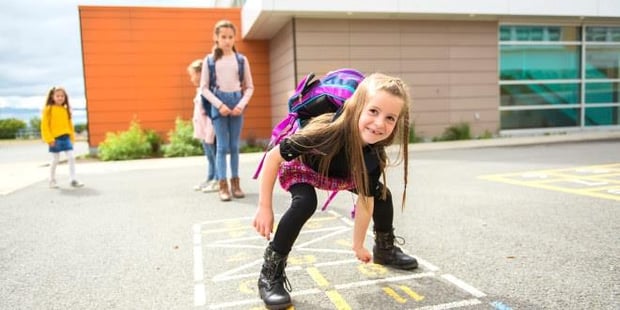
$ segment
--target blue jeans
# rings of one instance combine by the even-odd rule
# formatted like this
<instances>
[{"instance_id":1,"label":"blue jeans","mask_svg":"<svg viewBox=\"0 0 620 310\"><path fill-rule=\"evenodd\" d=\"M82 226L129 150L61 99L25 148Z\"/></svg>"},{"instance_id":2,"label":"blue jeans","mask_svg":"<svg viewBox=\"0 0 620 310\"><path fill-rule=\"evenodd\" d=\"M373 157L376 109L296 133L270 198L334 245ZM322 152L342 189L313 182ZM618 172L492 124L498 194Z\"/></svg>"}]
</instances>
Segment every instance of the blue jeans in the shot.
<instances>
[{"instance_id":1,"label":"blue jeans","mask_svg":"<svg viewBox=\"0 0 620 310\"><path fill-rule=\"evenodd\" d=\"M227 180L227 175L226 154L230 152L230 169L232 178L239 177L239 143L243 121L243 115L237 116L222 116L216 108L212 106L213 126L214 126L217 143L216 144L216 171L218 180ZM222 92L216 89L215 94L231 111L238 103L242 96L241 92Z\"/></svg>"},{"instance_id":2,"label":"blue jeans","mask_svg":"<svg viewBox=\"0 0 620 310\"><path fill-rule=\"evenodd\" d=\"M215 180L217 175L216 172L215 161L216 155L215 144L209 144L203 141L202 140L202 144L204 152L204 153L207 159L207 176L206 180L208 181Z\"/></svg>"}]
</instances>

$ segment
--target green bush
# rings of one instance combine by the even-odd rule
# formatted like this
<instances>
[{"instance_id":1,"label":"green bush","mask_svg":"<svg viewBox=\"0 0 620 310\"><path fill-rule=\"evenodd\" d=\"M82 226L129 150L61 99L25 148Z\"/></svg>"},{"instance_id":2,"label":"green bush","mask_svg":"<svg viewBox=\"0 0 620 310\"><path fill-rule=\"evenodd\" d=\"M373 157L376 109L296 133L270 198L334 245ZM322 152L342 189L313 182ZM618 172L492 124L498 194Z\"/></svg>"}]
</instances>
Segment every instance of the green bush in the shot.
<instances>
[{"instance_id":1,"label":"green bush","mask_svg":"<svg viewBox=\"0 0 620 310\"><path fill-rule=\"evenodd\" d=\"M152 156L152 147L147 138L147 134L142 130L138 121L134 120L130 124L129 130L124 132L112 133L108 132L104 141L100 145L99 143L98 152L99 158L105 161L112 160L122 160L146 158Z\"/></svg>"},{"instance_id":2,"label":"green bush","mask_svg":"<svg viewBox=\"0 0 620 310\"><path fill-rule=\"evenodd\" d=\"M409 143L416 143L423 142L423 138L417 135L415 129L414 124L411 124L410 128L409 129Z\"/></svg>"},{"instance_id":3,"label":"green bush","mask_svg":"<svg viewBox=\"0 0 620 310\"><path fill-rule=\"evenodd\" d=\"M32 117L29 121L29 127L34 131L40 131L41 119L40 117L36 116L34 117Z\"/></svg>"},{"instance_id":4,"label":"green bush","mask_svg":"<svg viewBox=\"0 0 620 310\"><path fill-rule=\"evenodd\" d=\"M145 132L146 138L148 142L151 147L151 151L154 156L160 156L163 143L164 143L163 138L155 131L150 129L146 129Z\"/></svg>"},{"instance_id":5,"label":"green bush","mask_svg":"<svg viewBox=\"0 0 620 310\"><path fill-rule=\"evenodd\" d=\"M491 139L495 136L494 135L491 131L487 130L485 130L481 135L476 138L479 139Z\"/></svg>"},{"instance_id":6,"label":"green bush","mask_svg":"<svg viewBox=\"0 0 620 310\"><path fill-rule=\"evenodd\" d=\"M27 126L25 122L21 120L14 118L7 119L0 119L0 139L14 139L18 131L26 128Z\"/></svg>"},{"instance_id":7,"label":"green bush","mask_svg":"<svg viewBox=\"0 0 620 310\"><path fill-rule=\"evenodd\" d=\"M472 138L469 124L465 123L460 123L447 127L439 138L434 138L434 141L447 141L464 140L468 140Z\"/></svg>"},{"instance_id":8,"label":"green bush","mask_svg":"<svg viewBox=\"0 0 620 310\"><path fill-rule=\"evenodd\" d=\"M164 157L171 157L194 156L203 154L203 150L201 144L197 139L193 138L193 127L191 121L184 121L178 117L175 122L175 130L168 132L169 144L163 146L163 153Z\"/></svg>"},{"instance_id":9,"label":"green bush","mask_svg":"<svg viewBox=\"0 0 620 310\"><path fill-rule=\"evenodd\" d=\"M245 144L240 147L240 153L245 153L262 152L266 150L267 144L258 140L251 130L246 139Z\"/></svg>"},{"instance_id":10,"label":"green bush","mask_svg":"<svg viewBox=\"0 0 620 310\"><path fill-rule=\"evenodd\" d=\"M86 129L86 124L81 123L79 124L75 124L74 127L75 132L79 134L85 131Z\"/></svg>"}]
</instances>

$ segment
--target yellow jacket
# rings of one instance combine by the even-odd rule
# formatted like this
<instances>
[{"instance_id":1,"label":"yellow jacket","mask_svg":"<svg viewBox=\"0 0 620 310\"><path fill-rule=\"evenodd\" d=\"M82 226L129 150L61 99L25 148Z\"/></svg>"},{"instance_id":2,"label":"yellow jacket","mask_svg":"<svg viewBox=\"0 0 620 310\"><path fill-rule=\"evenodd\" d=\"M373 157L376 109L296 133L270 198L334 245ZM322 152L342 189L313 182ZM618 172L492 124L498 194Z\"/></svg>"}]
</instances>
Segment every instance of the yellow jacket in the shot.
<instances>
[{"instance_id":1,"label":"yellow jacket","mask_svg":"<svg viewBox=\"0 0 620 310\"><path fill-rule=\"evenodd\" d=\"M48 144L54 141L55 138L62 135L69 134L71 142L75 142L74 128L72 122L69 118L68 110L64 106L52 105L46 105L42 112L41 125L41 134L42 140Z\"/></svg>"}]
</instances>

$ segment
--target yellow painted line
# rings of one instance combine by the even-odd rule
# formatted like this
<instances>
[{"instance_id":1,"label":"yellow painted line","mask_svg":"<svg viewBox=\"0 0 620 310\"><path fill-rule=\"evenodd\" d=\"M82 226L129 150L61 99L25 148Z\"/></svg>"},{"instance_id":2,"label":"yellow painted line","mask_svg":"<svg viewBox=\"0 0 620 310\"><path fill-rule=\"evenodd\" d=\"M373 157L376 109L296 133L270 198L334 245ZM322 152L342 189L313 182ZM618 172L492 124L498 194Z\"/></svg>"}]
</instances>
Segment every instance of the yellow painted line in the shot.
<instances>
[{"instance_id":1,"label":"yellow painted line","mask_svg":"<svg viewBox=\"0 0 620 310\"><path fill-rule=\"evenodd\" d=\"M239 283L239 291L245 294L252 295L256 294L255 293L255 290L251 289L256 285L256 280L252 279L248 280L246 280Z\"/></svg>"},{"instance_id":2,"label":"yellow painted line","mask_svg":"<svg viewBox=\"0 0 620 310\"><path fill-rule=\"evenodd\" d=\"M326 294L330 300L335 306L337 310L351 310L351 308L346 301L338 292L334 290L331 290L326 292Z\"/></svg>"},{"instance_id":3,"label":"yellow painted line","mask_svg":"<svg viewBox=\"0 0 620 310\"><path fill-rule=\"evenodd\" d=\"M537 181L527 182L530 184L548 184L564 182L565 183L577 184L589 188L593 188L605 186L609 186L610 182L598 180L592 180L587 178L579 177L573 177L571 178L555 179L551 180Z\"/></svg>"},{"instance_id":4,"label":"yellow painted line","mask_svg":"<svg viewBox=\"0 0 620 310\"><path fill-rule=\"evenodd\" d=\"M403 304L407 302L407 300L401 296L391 288L389 287L382 287L383 291L389 296L393 298L396 302Z\"/></svg>"},{"instance_id":5,"label":"yellow painted line","mask_svg":"<svg viewBox=\"0 0 620 310\"><path fill-rule=\"evenodd\" d=\"M578 190L585 192L599 191L614 190L620 190L620 184L610 184L609 186L593 187L581 188Z\"/></svg>"},{"instance_id":6,"label":"yellow painted line","mask_svg":"<svg viewBox=\"0 0 620 310\"><path fill-rule=\"evenodd\" d=\"M603 175L589 176L588 179L590 179L600 181L605 181L614 184L620 184L620 174L611 174L607 175ZM612 178L609 177L616 177L616 179Z\"/></svg>"},{"instance_id":7,"label":"yellow painted line","mask_svg":"<svg viewBox=\"0 0 620 310\"><path fill-rule=\"evenodd\" d=\"M288 259L288 264L291 265L298 265L307 264L307 265L316 263L317 260L315 255L302 255L300 256L289 256Z\"/></svg>"},{"instance_id":8,"label":"yellow painted line","mask_svg":"<svg viewBox=\"0 0 620 310\"><path fill-rule=\"evenodd\" d=\"M530 179L520 179L500 177L493 177L485 176L480 178L492 181L501 182L520 185L539 184L544 184L560 182L570 182L575 183L575 180L579 180L585 182L606 182L610 184L620 184L620 180L606 179L602 176L598 176L568 175L559 177L559 175L555 175L559 178Z\"/></svg>"},{"instance_id":9,"label":"yellow painted line","mask_svg":"<svg viewBox=\"0 0 620 310\"><path fill-rule=\"evenodd\" d=\"M527 175L543 174L566 175L561 172L574 172L578 170L599 170L604 169L611 170L620 169L620 163L615 163L613 164L598 165L573 167L558 169L534 170L524 171L520 171L508 173L499 174L483 175L478 177L483 179L490 178L488 179L507 177L511 177Z\"/></svg>"},{"instance_id":10,"label":"yellow painted line","mask_svg":"<svg viewBox=\"0 0 620 310\"><path fill-rule=\"evenodd\" d=\"M319 268L314 267L310 267L306 269L308 273L317 284L319 286L324 288L329 286L329 282L324 278L318 269Z\"/></svg>"},{"instance_id":11,"label":"yellow painted line","mask_svg":"<svg viewBox=\"0 0 620 310\"><path fill-rule=\"evenodd\" d=\"M423 300L425 297L420 295L408 287L403 285L401 285L398 287L402 290L414 300L418 302Z\"/></svg>"},{"instance_id":12,"label":"yellow painted line","mask_svg":"<svg viewBox=\"0 0 620 310\"><path fill-rule=\"evenodd\" d=\"M616 196L609 194L582 191L581 189L571 189L543 184L539 183L529 182L516 181L512 180L498 180L498 182L508 183L509 184L525 186L534 188L538 188L567 193L572 194L588 196L599 198L615 200L620 200L620 196Z\"/></svg>"},{"instance_id":13,"label":"yellow painted line","mask_svg":"<svg viewBox=\"0 0 620 310\"><path fill-rule=\"evenodd\" d=\"M388 271L387 268L382 265L378 264L370 263L366 263L368 264L359 264L358 267L358 271L364 275L368 277L375 277L387 274Z\"/></svg>"}]
</instances>

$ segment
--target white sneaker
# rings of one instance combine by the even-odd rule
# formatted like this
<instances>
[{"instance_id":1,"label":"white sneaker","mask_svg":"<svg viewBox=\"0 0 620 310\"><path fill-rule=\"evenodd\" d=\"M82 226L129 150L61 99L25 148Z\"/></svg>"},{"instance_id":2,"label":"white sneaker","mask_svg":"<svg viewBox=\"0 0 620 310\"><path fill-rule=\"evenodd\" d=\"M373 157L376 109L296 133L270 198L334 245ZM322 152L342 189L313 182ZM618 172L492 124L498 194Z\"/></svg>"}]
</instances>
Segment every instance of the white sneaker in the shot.
<instances>
[{"instance_id":1,"label":"white sneaker","mask_svg":"<svg viewBox=\"0 0 620 310\"><path fill-rule=\"evenodd\" d=\"M194 186L194 190L196 191L200 191L204 190L204 189L208 184L209 181L205 180L198 184L199 185Z\"/></svg>"},{"instance_id":2,"label":"white sneaker","mask_svg":"<svg viewBox=\"0 0 620 310\"><path fill-rule=\"evenodd\" d=\"M71 187L77 188L85 186L84 185L84 184L76 180L72 180L74 181L71 181L70 186L71 184Z\"/></svg>"},{"instance_id":3,"label":"white sneaker","mask_svg":"<svg viewBox=\"0 0 620 310\"><path fill-rule=\"evenodd\" d=\"M219 181L217 180L210 180L212 181L208 181L207 184L202 190L203 193L214 192L220 191L219 190Z\"/></svg>"},{"instance_id":4,"label":"white sneaker","mask_svg":"<svg viewBox=\"0 0 620 310\"><path fill-rule=\"evenodd\" d=\"M50 180L49 183L49 188L54 189L58 188L57 182L54 180Z\"/></svg>"}]
</instances>

